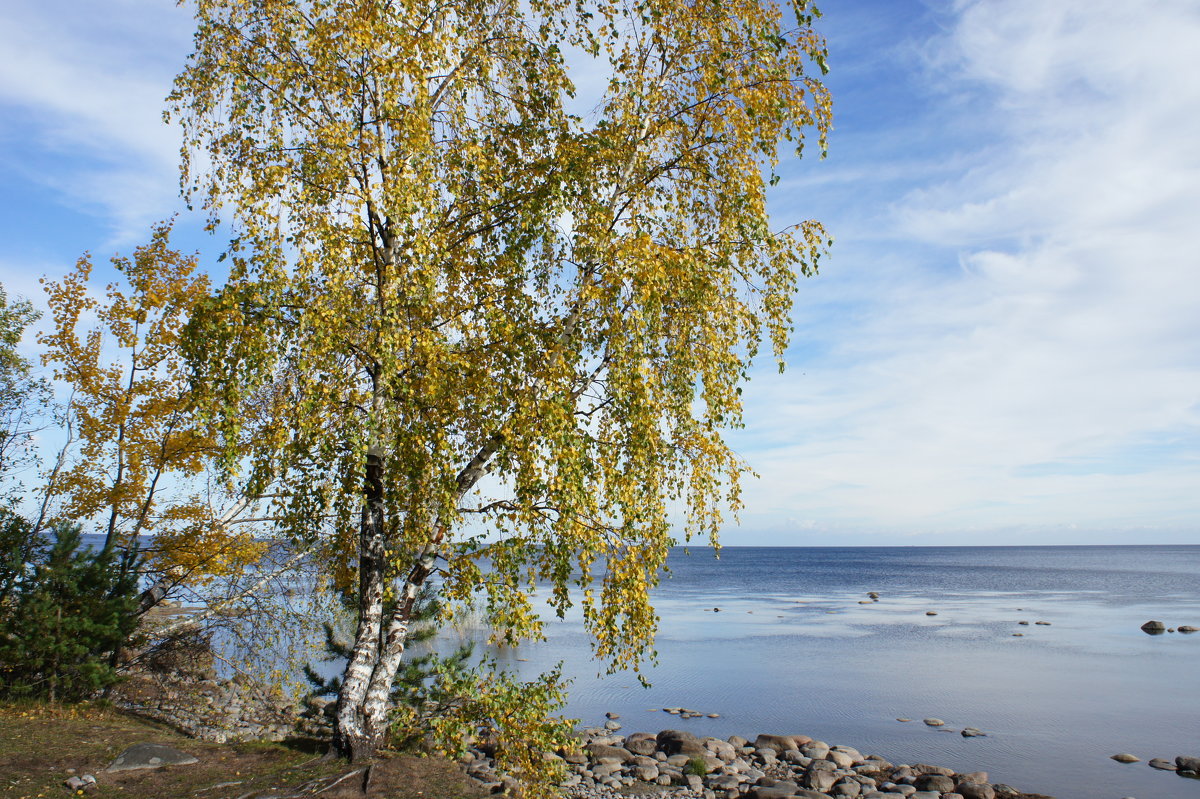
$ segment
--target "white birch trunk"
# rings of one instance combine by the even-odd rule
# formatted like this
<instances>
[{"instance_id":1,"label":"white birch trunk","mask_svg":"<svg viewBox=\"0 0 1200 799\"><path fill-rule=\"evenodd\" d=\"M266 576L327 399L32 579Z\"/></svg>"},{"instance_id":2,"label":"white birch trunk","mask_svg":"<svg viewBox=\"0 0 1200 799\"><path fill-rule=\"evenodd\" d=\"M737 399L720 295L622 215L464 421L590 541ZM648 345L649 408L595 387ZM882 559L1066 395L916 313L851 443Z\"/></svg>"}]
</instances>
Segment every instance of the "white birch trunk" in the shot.
<instances>
[{"instance_id":1,"label":"white birch trunk","mask_svg":"<svg viewBox=\"0 0 1200 799\"><path fill-rule=\"evenodd\" d=\"M385 552L381 455L373 448L367 455L366 494L361 520L359 579L360 602L355 642L351 657L345 668L338 703L333 747L341 755L353 761L371 757L378 747L382 730L373 729L366 714L365 700L380 653L380 635L382 631L385 565Z\"/></svg>"},{"instance_id":2,"label":"white birch trunk","mask_svg":"<svg viewBox=\"0 0 1200 799\"><path fill-rule=\"evenodd\" d=\"M402 662L416 597L431 573L445 534L445 526L440 525L411 568L392 612L385 621L383 617L384 578L386 569L382 493L382 460L377 450L368 455L366 502L364 506L360 550L360 606L358 627L352 656L346 667L339 696L334 743L335 752L354 761L373 756L386 735L388 715L391 709L390 696L396 674ZM457 477L457 501L461 499L486 474L488 462L502 444L502 436L494 435Z\"/></svg>"}]
</instances>

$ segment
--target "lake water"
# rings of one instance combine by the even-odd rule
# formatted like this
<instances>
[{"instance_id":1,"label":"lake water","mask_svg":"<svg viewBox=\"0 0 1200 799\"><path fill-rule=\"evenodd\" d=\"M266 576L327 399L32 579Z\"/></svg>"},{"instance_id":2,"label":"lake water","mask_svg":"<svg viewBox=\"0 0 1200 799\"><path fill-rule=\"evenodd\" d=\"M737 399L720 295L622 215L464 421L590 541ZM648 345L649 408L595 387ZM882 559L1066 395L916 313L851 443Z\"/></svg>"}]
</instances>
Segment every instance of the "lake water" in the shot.
<instances>
[{"instance_id":1,"label":"lake water","mask_svg":"<svg viewBox=\"0 0 1200 799\"><path fill-rule=\"evenodd\" d=\"M589 725L600 725L607 710L620 714L624 733L679 727L701 735L800 733L902 762L928 762L964 771L987 770L993 781L1066 799L1200 799L1200 782L1147 767L1149 758L1200 754L1200 634L1147 635L1138 628L1147 620L1200 627L1200 546L1133 546L1123 547L944 548L724 548L718 561L708 549L675 550L668 562L673 572L656 593L659 614L658 665L646 671L653 687L644 688L628 673L599 677L578 619L550 623L547 641L497 653L507 667L532 678L561 660L574 681L566 713ZM681 720L660 709L680 706L721 717ZM1144 762L1125 765L1108 759L1117 752L1132 752ZM957 732L967 725L981 729L988 737L965 739ZM926 716L946 720L945 731L924 726ZM879 592L879 602L862 605L868 591Z\"/></svg>"},{"instance_id":2,"label":"lake water","mask_svg":"<svg viewBox=\"0 0 1200 799\"><path fill-rule=\"evenodd\" d=\"M654 594L659 615L658 664L644 671L653 685L644 689L632 674L600 675L578 616L547 623L548 641L488 652L508 669L531 679L562 661L572 684L566 715L598 727L607 712L619 713L624 733L676 728L713 736L801 733L901 762L927 762L965 771L988 770L991 780L1064 799L1200 799L1200 782L1147 767L1149 758L1200 754L1200 633L1148 635L1139 629L1146 620L1200 627L1200 546L1066 547L724 548L718 561L707 548L674 549L668 561L671 571ZM686 707L721 718L681 719L662 712L663 707ZM1120 751L1136 754L1143 762L1120 765L1109 758ZM967 740L957 733L968 725L988 734ZM926 716L944 719L947 727L937 730L921 723ZM327 675L341 671L336 662L318 666ZM859 604L870 590L879 593L879 602Z\"/></svg>"}]
</instances>

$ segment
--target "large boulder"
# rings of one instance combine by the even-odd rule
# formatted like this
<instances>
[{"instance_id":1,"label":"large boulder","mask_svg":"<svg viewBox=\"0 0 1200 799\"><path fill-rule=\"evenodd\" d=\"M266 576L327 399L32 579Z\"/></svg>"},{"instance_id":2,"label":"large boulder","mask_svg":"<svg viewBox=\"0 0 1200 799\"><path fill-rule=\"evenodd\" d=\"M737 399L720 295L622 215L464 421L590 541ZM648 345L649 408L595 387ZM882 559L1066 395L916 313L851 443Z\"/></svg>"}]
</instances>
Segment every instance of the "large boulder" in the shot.
<instances>
[{"instance_id":1,"label":"large boulder","mask_svg":"<svg viewBox=\"0 0 1200 799\"><path fill-rule=\"evenodd\" d=\"M827 754L825 759L835 764L840 768L850 769L854 764L855 758L844 752L834 750L830 750Z\"/></svg>"},{"instance_id":2,"label":"large boulder","mask_svg":"<svg viewBox=\"0 0 1200 799\"><path fill-rule=\"evenodd\" d=\"M1141 625L1140 629L1148 634L1155 635L1165 633L1166 627L1163 622L1155 620L1150 620Z\"/></svg>"},{"instance_id":3,"label":"large boulder","mask_svg":"<svg viewBox=\"0 0 1200 799\"><path fill-rule=\"evenodd\" d=\"M584 748L593 762L614 762L622 764L629 762L634 756L630 751L623 747L618 747L600 743L593 743L585 744Z\"/></svg>"},{"instance_id":4,"label":"large boulder","mask_svg":"<svg viewBox=\"0 0 1200 799\"><path fill-rule=\"evenodd\" d=\"M802 786L809 789L824 793L828 792L840 778L838 774L834 771L823 769L813 768L810 766L805 772L801 780Z\"/></svg>"},{"instance_id":5,"label":"large boulder","mask_svg":"<svg viewBox=\"0 0 1200 799\"><path fill-rule=\"evenodd\" d=\"M657 749L657 742L656 737L653 733L638 732L632 734L627 737L624 743L624 748L633 754L645 756L652 756Z\"/></svg>"},{"instance_id":6,"label":"large boulder","mask_svg":"<svg viewBox=\"0 0 1200 799\"><path fill-rule=\"evenodd\" d=\"M985 783L967 782L960 782L955 789L964 799L995 799L995 792L991 785Z\"/></svg>"},{"instance_id":7,"label":"large boulder","mask_svg":"<svg viewBox=\"0 0 1200 799\"><path fill-rule=\"evenodd\" d=\"M1200 757L1190 756L1176 756L1175 761L1178 771L1187 771L1200 772Z\"/></svg>"},{"instance_id":8,"label":"large boulder","mask_svg":"<svg viewBox=\"0 0 1200 799\"><path fill-rule=\"evenodd\" d=\"M690 732L675 730L663 730L656 735L657 748L669 755L683 754L690 757L697 756L703 757L708 754L699 738Z\"/></svg>"},{"instance_id":9,"label":"large boulder","mask_svg":"<svg viewBox=\"0 0 1200 799\"><path fill-rule=\"evenodd\" d=\"M771 749L780 754L785 751L798 748L798 744L794 741L792 736L765 734L759 734L754 742L754 749Z\"/></svg>"},{"instance_id":10,"label":"large boulder","mask_svg":"<svg viewBox=\"0 0 1200 799\"><path fill-rule=\"evenodd\" d=\"M954 791L955 787L954 781L948 776L942 774L930 773L925 773L917 776L913 783L914 787L919 791L936 791L940 793L948 793Z\"/></svg>"},{"instance_id":11,"label":"large boulder","mask_svg":"<svg viewBox=\"0 0 1200 799\"><path fill-rule=\"evenodd\" d=\"M154 769L167 766L195 764L199 762L196 757L164 745L153 743L139 743L126 748L105 770L111 772L145 769Z\"/></svg>"},{"instance_id":12,"label":"large boulder","mask_svg":"<svg viewBox=\"0 0 1200 799\"><path fill-rule=\"evenodd\" d=\"M828 755L830 748L826 743L816 740L812 740L799 746L799 750L804 756L816 759L823 759Z\"/></svg>"}]
</instances>

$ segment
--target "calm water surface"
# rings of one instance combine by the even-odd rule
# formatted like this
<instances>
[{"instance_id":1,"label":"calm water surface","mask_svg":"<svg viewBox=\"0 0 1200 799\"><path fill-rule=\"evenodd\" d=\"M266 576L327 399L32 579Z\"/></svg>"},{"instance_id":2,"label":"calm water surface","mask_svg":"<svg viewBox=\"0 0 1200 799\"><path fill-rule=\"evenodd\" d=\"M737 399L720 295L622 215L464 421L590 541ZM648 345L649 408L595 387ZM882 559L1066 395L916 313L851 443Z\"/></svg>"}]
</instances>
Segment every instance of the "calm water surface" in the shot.
<instances>
[{"instance_id":1,"label":"calm water surface","mask_svg":"<svg viewBox=\"0 0 1200 799\"><path fill-rule=\"evenodd\" d=\"M630 673L599 677L578 618L549 624L549 640L498 653L508 667L532 678L561 660L574 681L566 714L599 725L606 711L620 713L625 733L679 727L701 735L800 733L884 756L894 762L930 762L963 771L988 770L993 781L1066 799L1200 799L1200 783L1146 767L1149 758L1200 754L1200 634L1148 636L1138 628L1148 619L1200 627L1200 546L1138 547L926 548L724 548L718 561L708 549L675 550L668 562L672 572L657 591L659 664L646 672L653 686L643 689ZM720 714L721 718L681 720L660 711L670 705ZM1133 752L1144 762L1125 766L1108 759L1117 752ZM957 732L967 725L986 731L988 737L964 739ZM920 723L927 716L946 720L946 731ZM879 592L879 602L862 605L867 590Z\"/></svg>"}]
</instances>

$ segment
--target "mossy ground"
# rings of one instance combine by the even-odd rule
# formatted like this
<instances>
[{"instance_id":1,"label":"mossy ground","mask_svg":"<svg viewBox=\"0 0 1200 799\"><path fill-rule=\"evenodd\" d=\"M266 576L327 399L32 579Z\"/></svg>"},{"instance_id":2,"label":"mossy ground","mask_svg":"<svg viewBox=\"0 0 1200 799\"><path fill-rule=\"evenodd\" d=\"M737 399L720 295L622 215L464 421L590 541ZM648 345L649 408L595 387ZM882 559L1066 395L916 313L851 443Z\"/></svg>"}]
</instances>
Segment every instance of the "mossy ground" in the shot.
<instances>
[{"instance_id":1,"label":"mossy ground","mask_svg":"<svg viewBox=\"0 0 1200 799\"><path fill-rule=\"evenodd\" d=\"M310 794L316 787L331 786L320 793L322 799L369 796L399 799L475 799L481 793L454 763L442 759L386 752L373 764L367 793L363 792L365 774L341 761L322 759L324 747L316 742L300 740L282 743L214 744L192 740L158 724L128 716L101 705L0 704L0 796L4 799L66 799L72 795L63 782L73 775L94 774L99 788L87 795L96 799L175 799L180 796L201 799L229 799ZM141 741L168 745L199 758L199 764L114 773L103 771L126 747ZM351 775L335 787L330 784L341 775Z\"/></svg>"}]
</instances>

